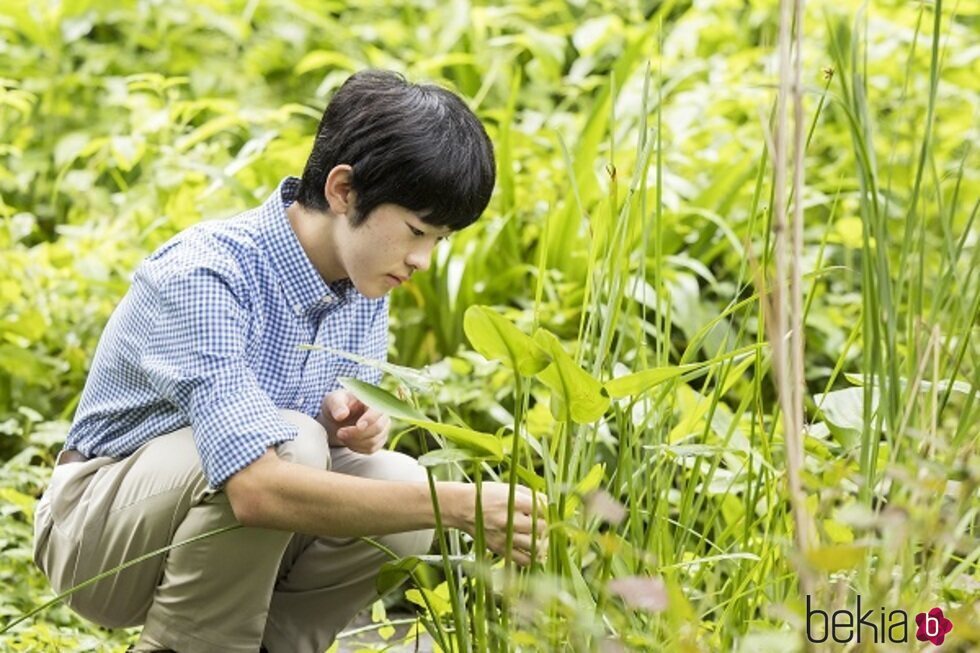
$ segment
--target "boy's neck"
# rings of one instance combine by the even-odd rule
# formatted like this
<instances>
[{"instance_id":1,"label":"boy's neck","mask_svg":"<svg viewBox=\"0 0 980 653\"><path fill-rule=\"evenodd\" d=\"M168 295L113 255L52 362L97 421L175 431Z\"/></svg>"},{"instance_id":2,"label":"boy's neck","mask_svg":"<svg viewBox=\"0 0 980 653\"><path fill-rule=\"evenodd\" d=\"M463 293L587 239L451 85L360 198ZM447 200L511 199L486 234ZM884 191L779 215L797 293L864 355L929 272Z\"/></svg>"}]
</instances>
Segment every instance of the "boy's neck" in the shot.
<instances>
[{"instance_id":1,"label":"boy's neck","mask_svg":"<svg viewBox=\"0 0 980 653\"><path fill-rule=\"evenodd\" d=\"M307 256L326 283L332 283L347 277L336 251L334 236L334 228L337 217L329 213L317 212L306 208L298 202L294 202L285 210L291 227Z\"/></svg>"}]
</instances>

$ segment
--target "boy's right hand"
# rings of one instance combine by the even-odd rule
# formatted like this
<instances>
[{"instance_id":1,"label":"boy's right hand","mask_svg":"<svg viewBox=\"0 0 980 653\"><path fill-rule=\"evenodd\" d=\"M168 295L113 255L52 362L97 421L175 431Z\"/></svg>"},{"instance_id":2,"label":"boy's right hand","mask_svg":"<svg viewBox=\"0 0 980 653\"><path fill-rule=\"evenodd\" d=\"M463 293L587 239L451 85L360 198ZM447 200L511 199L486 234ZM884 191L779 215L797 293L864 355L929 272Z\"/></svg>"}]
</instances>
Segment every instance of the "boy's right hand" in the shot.
<instances>
[{"instance_id":1,"label":"boy's right hand","mask_svg":"<svg viewBox=\"0 0 980 653\"><path fill-rule=\"evenodd\" d=\"M531 562L532 518L532 502L537 498L535 545L537 562L545 562L548 547L547 522L547 500L544 494L534 492L525 486L519 484L515 486L512 552L512 560L523 566L528 566ZM482 482L482 505L484 536L487 548L501 556L505 555L507 530L508 512L509 484L497 482ZM473 537L476 531L476 486L471 484L464 485L469 491L469 501L462 528Z\"/></svg>"}]
</instances>

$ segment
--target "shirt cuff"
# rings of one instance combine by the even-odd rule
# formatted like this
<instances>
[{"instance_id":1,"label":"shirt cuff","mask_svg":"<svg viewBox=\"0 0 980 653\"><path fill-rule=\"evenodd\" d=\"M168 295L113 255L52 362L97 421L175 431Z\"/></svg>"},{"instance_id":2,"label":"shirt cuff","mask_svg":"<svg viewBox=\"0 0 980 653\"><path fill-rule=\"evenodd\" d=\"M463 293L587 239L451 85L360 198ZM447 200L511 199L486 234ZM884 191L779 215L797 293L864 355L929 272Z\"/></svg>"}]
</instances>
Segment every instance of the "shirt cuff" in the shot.
<instances>
[{"instance_id":1,"label":"shirt cuff","mask_svg":"<svg viewBox=\"0 0 980 653\"><path fill-rule=\"evenodd\" d=\"M256 393L236 393L209 399L206 408L194 412L191 416L191 424L205 477L211 489L220 489L229 478L261 457L269 448L294 439L298 434L298 428L282 418L274 404L262 392Z\"/></svg>"}]
</instances>

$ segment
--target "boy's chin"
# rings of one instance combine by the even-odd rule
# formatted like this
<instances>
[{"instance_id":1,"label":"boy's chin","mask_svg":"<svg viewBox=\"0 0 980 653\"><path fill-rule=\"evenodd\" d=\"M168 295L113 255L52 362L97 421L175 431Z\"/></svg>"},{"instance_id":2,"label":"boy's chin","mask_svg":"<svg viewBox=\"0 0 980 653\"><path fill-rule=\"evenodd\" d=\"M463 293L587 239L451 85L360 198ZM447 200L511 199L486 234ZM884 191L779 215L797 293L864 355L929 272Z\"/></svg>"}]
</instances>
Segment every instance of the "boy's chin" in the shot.
<instances>
[{"instance_id":1,"label":"boy's chin","mask_svg":"<svg viewBox=\"0 0 980 653\"><path fill-rule=\"evenodd\" d=\"M377 299L382 297L388 293L391 289L390 287L386 286L384 281L382 280L374 284L369 284L357 281L353 282L355 289L363 296L370 299Z\"/></svg>"}]
</instances>

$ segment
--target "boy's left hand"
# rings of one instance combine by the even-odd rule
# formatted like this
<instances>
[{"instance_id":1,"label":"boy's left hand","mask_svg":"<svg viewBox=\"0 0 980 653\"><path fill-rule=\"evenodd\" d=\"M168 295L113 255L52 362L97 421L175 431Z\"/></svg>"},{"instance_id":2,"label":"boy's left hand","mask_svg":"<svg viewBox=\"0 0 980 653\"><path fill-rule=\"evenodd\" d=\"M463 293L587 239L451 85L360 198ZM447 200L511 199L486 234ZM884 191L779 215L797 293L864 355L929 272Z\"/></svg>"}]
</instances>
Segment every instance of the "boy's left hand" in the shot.
<instances>
[{"instance_id":1,"label":"boy's left hand","mask_svg":"<svg viewBox=\"0 0 980 653\"><path fill-rule=\"evenodd\" d=\"M390 427L390 418L379 411L368 407L346 390L340 389L326 395L321 405L321 412L318 419L327 431L329 446L345 446L356 452L370 455L381 449L386 443Z\"/></svg>"}]
</instances>

